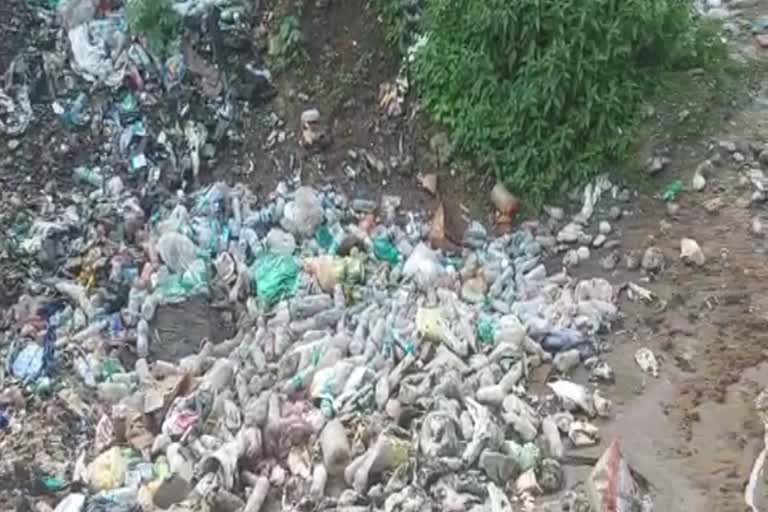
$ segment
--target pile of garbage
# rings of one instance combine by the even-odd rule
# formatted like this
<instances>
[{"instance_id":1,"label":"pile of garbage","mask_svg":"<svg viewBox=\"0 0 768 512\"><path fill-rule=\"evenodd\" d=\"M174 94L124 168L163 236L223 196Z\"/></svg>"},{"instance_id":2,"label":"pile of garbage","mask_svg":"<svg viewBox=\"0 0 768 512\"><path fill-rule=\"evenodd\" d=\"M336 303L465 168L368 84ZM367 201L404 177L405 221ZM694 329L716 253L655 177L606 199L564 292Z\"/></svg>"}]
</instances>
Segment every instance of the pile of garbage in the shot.
<instances>
[{"instance_id":1,"label":"pile of garbage","mask_svg":"<svg viewBox=\"0 0 768 512\"><path fill-rule=\"evenodd\" d=\"M457 252L433 248L434 225L410 212L401 212L392 196L381 201L350 200L335 191L283 185L267 198L260 199L244 187L216 183L193 194L168 196L145 212L138 196L126 189L116 175L74 206L52 205L47 218L34 221L18 248L33 254L52 248L58 271L41 278L14 306L7 376L16 384L2 395L4 427L13 435L27 396L45 397L75 390L99 403L78 456L48 469L47 476L71 491L54 510L257 510L270 499L284 507L409 510L430 506L459 511L476 505L511 511L509 500L534 504L537 496L559 492L565 485L561 463L569 447L596 445L599 439L593 418L610 415L610 403L600 392L564 379L575 366L586 364L596 381L611 381L613 372L600 358L600 336L617 316L613 287L603 279L574 280L564 272L547 275L544 252L531 225L493 239L479 224L470 224ZM235 335L216 343L217 332L183 325L159 326L163 310L189 305L237 325ZM549 363L559 377L548 382L549 393L538 397L526 388L530 371ZM78 376L60 387L57 382L67 373ZM169 356L169 344L183 349Z\"/></svg>"},{"instance_id":2,"label":"pile of garbage","mask_svg":"<svg viewBox=\"0 0 768 512\"><path fill-rule=\"evenodd\" d=\"M69 63L52 53L43 58L56 113L67 127L89 126L113 152L71 170L78 186L67 196L43 195L40 204L17 216L2 245L2 258L28 263L28 273L17 301L5 314L2 350L7 364L0 380L0 477L17 501L0 501L0 508L62 512L231 511L334 509L346 512L439 510L535 510L541 497L567 490L563 466L570 448L599 444L599 428L592 422L610 414L611 404L596 388L567 380L572 369L584 365L595 383L613 381L613 371L601 358L602 338L618 315L613 285L602 279L575 280L564 271L550 274L545 265L563 244L599 245L584 231L599 196L612 187L604 178L586 188L582 216L558 232L555 224L529 223L510 230L518 205L501 186L493 190L507 232L497 236L446 203L433 216L402 210L399 197L350 198L331 188L316 189L288 180L264 198L243 185L219 182L195 189L202 159L228 131L236 103L223 66L210 67L189 47L162 60L126 29L123 7L71 0L57 4ZM581 490L561 497L574 510L632 510L645 500L616 443L612 443ZM182 83L186 68L200 78L216 116L201 123L190 116L165 130L153 130L144 112ZM21 137L34 121L27 82L31 67L21 58L15 60L0 91L0 132ZM209 27L240 18L215 1L174 3L181 16L206 16L218 8ZM111 98L94 108L81 88L83 81L109 89ZM531 372L546 365L553 368L545 390L529 389ZM585 247L567 252L565 264L574 265L585 258ZM269 72L250 66L245 71L269 83ZM600 227L601 246L611 228Z\"/></svg>"}]
</instances>

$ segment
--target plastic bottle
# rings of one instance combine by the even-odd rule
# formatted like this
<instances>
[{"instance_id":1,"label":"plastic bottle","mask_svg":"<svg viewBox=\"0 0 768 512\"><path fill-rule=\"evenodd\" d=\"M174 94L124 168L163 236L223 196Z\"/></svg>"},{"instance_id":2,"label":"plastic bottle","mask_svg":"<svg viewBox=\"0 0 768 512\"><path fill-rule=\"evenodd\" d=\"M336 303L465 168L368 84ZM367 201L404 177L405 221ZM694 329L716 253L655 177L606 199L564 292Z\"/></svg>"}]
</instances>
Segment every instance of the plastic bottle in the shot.
<instances>
[{"instance_id":1,"label":"plastic bottle","mask_svg":"<svg viewBox=\"0 0 768 512\"><path fill-rule=\"evenodd\" d=\"M149 354L149 325L147 321L143 318L139 320L137 327L137 355L141 358L146 358Z\"/></svg>"}]
</instances>

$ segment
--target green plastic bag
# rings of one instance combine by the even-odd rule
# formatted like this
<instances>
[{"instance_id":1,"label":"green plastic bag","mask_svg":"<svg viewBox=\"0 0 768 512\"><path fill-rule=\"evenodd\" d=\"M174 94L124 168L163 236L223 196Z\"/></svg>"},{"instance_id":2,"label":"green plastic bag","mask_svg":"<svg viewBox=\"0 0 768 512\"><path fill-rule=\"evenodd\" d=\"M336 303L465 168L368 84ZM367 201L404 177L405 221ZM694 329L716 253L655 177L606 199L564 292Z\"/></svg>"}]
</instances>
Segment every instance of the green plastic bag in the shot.
<instances>
[{"instance_id":1,"label":"green plastic bag","mask_svg":"<svg viewBox=\"0 0 768 512\"><path fill-rule=\"evenodd\" d=\"M197 259L182 273L169 273L162 275L156 289L164 299L184 299L198 294L207 295L209 278L207 264L201 259Z\"/></svg>"},{"instance_id":2,"label":"green plastic bag","mask_svg":"<svg viewBox=\"0 0 768 512\"><path fill-rule=\"evenodd\" d=\"M675 180L666 186L662 194L662 199L667 202L675 200L678 195L682 192L683 188L683 183L679 180Z\"/></svg>"},{"instance_id":3,"label":"green plastic bag","mask_svg":"<svg viewBox=\"0 0 768 512\"><path fill-rule=\"evenodd\" d=\"M250 271L257 295L268 305L272 305L283 298L294 294L298 286L299 266L292 256L278 254L267 252L259 256L251 266Z\"/></svg>"},{"instance_id":4,"label":"green plastic bag","mask_svg":"<svg viewBox=\"0 0 768 512\"><path fill-rule=\"evenodd\" d=\"M378 238L373 241L373 251L376 258L380 260L385 261L393 265L397 265L400 261L401 256L399 251L387 238L381 237L383 238Z\"/></svg>"},{"instance_id":5,"label":"green plastic bag","mask_svg":"<svg viewBox=\"0 0 768 512\"><path fill-rule=\"evenodd\" d=\"M480 341L481 345L493 345L495 340L495 326L493 320L488 317L483 316L478 319L476 328L478 341Z\"/></svg>"},{"instance_id":6,"label":"green plastic bag","mask_svg":"<svg viewBox=\"0 0 768 512\"><path fill-rule=\"evenodd\" d=\"M326 224L320 226L317 230L315 234L315 239L321 248L327 251L331 254L335 254L336 250L336 243L334 239L333 235Z\"/></svg>"}]
</instances>

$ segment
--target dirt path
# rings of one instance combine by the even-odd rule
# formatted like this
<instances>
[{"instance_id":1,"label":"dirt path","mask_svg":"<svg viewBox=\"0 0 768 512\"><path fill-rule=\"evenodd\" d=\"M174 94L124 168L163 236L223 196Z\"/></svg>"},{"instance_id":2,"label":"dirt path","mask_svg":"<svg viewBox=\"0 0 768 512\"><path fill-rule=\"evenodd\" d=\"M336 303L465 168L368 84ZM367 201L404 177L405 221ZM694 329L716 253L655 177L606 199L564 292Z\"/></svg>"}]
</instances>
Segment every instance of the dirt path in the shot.
<instances>
[{"instance_id":1,"label":"dirt path","mask_svg":"<svg viewBox=\"0 0 768 512\"><path fill-rule=\"evenodd\" d=\"M677 176L689 187L694 168L707 158L720 159L703 192L686 192L680 197L678 214L670 215L661 201L644 195L631 204L631 214L619 223L624 251L639 250L654 244L663 249L667 264L660 276L649 281L641 271L616 270L608 277L615 285L634 280L653 291L660 299L655 305L636 304L622 298L623 321L608 338L614 349L609 359L618 379L610 394L616 405L616 416L601 427L604 441L620 437L633 463L654 485L657 510L706 510L725 512L745 510L743 495L753 460L762 448L763 426L755 414L753 399L768 383L768 268L766 239L749 232L753 216L767 221L763 203L744 206L754 189L743 179L750 166L738 163L731 152L718 147L718 140L733 141L751 160L753 149L763 148L768 140L768 126L765 122L767 94L764 88L742 109L735 113L717 137L671 146L671 168L655 180L659 189ZM681 237L697 239L708 259L703 269L687 267L679 259ZM639 347L650 347L661 361L661 373L658 379L642 374L632 358ZM723 205L713 214L705 206L718 198ZM658 312L659 303L667 305Z\"/></svg>"}]
</instances>

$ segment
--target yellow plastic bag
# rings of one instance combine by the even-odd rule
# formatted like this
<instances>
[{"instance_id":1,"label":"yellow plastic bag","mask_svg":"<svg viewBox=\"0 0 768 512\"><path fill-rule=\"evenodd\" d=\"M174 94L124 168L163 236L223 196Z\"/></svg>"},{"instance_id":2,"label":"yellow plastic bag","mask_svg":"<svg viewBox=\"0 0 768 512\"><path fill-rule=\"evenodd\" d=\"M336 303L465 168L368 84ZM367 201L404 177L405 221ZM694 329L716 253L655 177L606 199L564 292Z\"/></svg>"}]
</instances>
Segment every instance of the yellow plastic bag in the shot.
<instances>
[{"instance_id":1,"label":"yellow plastic bag","mask_svg":"<svg viewBox=\"0 0 768 512\"><path fill-rule=\"evenodd\" d=\"M113 447L97 456L87 468L87 477L91 489L96 492L106 490L114 489L122 486L125 479L126 465L123 457L121 448L117 447Z\"/></svg>"}]
</instances>

